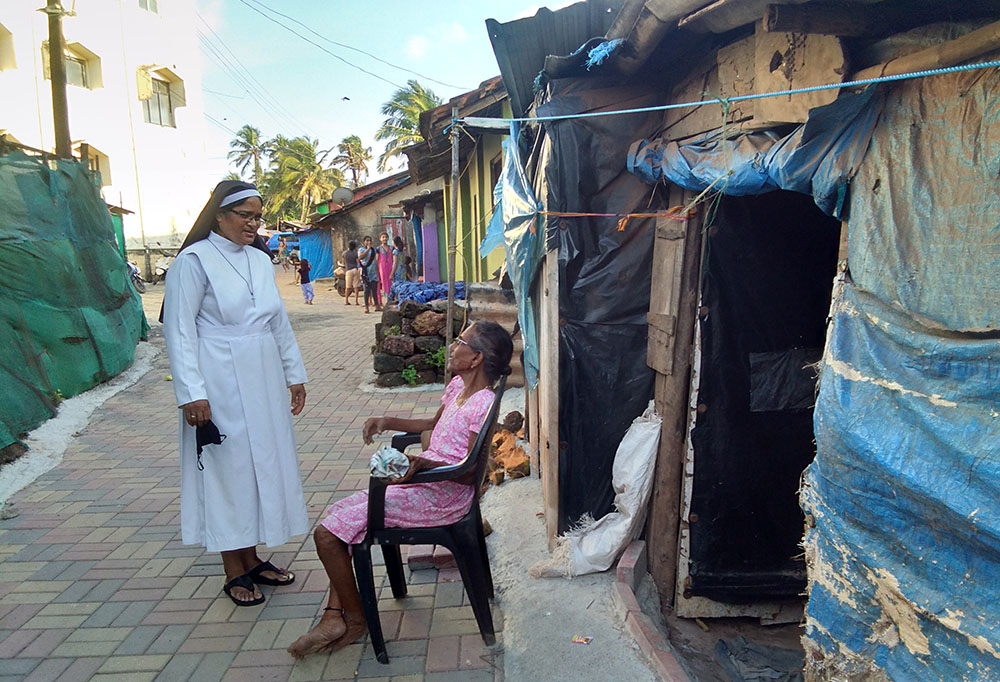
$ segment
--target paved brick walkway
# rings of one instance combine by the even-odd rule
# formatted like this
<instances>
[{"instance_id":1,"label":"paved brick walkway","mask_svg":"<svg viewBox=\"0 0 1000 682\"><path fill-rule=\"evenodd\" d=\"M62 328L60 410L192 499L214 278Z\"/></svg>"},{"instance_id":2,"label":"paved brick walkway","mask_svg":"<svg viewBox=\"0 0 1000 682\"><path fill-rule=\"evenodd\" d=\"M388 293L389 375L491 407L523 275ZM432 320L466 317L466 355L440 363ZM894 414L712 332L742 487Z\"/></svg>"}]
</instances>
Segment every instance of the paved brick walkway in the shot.
<instances>
[{"instance_id":1,"label":"paved brick walkway","mask_svg":"<svg viewBox=\"0 0 1000 682\"><path fill-rule=\"evenodd\" d=\"M297 583L284 589L262 588L268 601L262 606L238 608L221 593L222 571L220 557L180 543L176 408L164 351L141 381L106 402L68 448L63 463L12 498L20 516L0 523L0 682L75 682L79 680L231 681L394 680L412 682L493 682L502 679L502 656L485 650L456 570L409 570L410 597L397 603L386 590L380 607L391 660L389 666L377 663L366 640L331 655L318 655L296 663L284 648L310 627L324 601L327 582L310 537L298 538L272 552L275 563L289 565L297 574ZM370 414L424 415L436 409L439 392L373 393L358 389L369 368L375 316L337 300L324 283L318 284L315 305L306 307L286 274L277 275L310 376L307 407L295 422L308 511L314 520L328 504L367 483L367 454L362 452L361 425ZM163 288L153 286L143 301L154 328L149 342L164 349L155 318Z\"/></svg>"}]
</instances>

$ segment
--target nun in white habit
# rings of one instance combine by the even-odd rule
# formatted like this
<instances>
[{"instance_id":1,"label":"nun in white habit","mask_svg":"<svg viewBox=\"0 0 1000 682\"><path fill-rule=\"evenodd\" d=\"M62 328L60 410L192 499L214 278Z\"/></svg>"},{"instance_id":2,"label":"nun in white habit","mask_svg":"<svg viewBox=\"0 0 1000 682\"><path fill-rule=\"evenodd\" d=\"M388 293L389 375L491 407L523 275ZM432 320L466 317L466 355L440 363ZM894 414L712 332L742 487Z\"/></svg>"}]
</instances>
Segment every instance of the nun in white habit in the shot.
<instances>
[{"instance_id":1,"label":"nun in white habit","mask_svg":"<svg viewBox=\"0 0 1000 682\"><path fill-rule=\"evenodd\" d=\"M181 522L183 543L204 545L208 551L221 551L226 576L225 593L239 606L250 606L265 601L257 585L290 585L295 575L258 558L256 547L259 542L274 547L310 530L301 486L292 420L304 408L306 372L275 282L270 256L255 247L263 202L257 189L248 183L228 181L219 183L188 236L167 277L162 319L179 413L181 464ZM206 445L198 455L198 440L219 443Z\"/></svg>"}]
</instances>

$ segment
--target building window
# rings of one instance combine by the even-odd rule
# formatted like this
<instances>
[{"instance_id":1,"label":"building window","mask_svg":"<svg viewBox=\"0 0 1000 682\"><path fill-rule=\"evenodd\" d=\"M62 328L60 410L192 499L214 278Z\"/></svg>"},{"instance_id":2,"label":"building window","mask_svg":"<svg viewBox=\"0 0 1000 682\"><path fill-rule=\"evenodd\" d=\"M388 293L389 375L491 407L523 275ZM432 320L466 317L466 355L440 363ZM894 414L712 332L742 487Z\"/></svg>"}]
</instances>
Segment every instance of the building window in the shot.
<instances>
[{"instance_id":1,"label":"building window","mask_svg":"<svg viewBox=\"0 0 1000 682\"><path fill-rule=\"evenodd\" d=\"M154 13L158 13L158 0L138 0L140 8Z\"/></svg>"},{"instance_id":2,"label":"building window","mask_svg":"<svg viewBox=\"0 0 1000 682\"><path fill-rule=\"evenodd\" d=\"M85 88L88 88L87 75L87 66L86 61L72 54L67 54L64 59L65 63L66 75L67 84Z\"/></svg>"},{"instance_id":3,"label":"building window","mask_svg":"<svg viewBox=\"0 0 1000 682\"><path fill-rule=\"evenodd\" d=\"M171 84L163 80L153 78L151 96L143 101L143 113L145 122L168 127L176 127L174 122L173 105L171 99Z\"/></svg>"},{"instance_id":4,"label":"building window","mask_svg":"<svg viewBox=\"0 0 1000 682\"><path fill-rule=\"evenodd\" d=\"M102 67L100 57L79 43L69 43L64 50L64 61L67 84L91 90L103 87ZM42 42L42 62L45 80L51 80L51 71L49 59L49 46L47 40Z\"/></svg>"}]
</instances>

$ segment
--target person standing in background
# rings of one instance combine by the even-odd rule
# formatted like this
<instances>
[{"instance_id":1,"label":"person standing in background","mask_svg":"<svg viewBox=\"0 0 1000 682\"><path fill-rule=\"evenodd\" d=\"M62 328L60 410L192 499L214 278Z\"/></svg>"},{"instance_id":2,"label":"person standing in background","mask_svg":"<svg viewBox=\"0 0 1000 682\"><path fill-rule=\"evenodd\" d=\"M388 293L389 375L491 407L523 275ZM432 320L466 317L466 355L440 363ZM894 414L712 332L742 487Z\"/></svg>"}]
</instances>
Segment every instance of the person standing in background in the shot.
<instances>
[{"instance_id":1,"label":"person standing in background","mask_svg":"<svg viewBox=\"0 0 1000 682\"><path fill-rule=\"evenodd\" d=\"M306 305L312 305L314 295L314 291L310 276L311 265L307 258L301 258L298 270L300 279L300 283L303 293Z\"/></svg>"},{"instance_id":2,"label":"person standing in background","mask_svg":"<svg viewBox=\"0 0 1000 682\"><path fill-rule=\"evenodd\" d=\"M372 237L366 236L363 240L363 245L358 254L364 288L365 308L366 313L370 313L370 304L374 304L376 312L381 310L381 301L379 293L379 269L376 249L372 245Z\"/></svg>"},{"instance_id":3,"label":"person standing in background","mask_svg":"<svg viewBox=\"0 0 1000 682\"><path fill-rule=\"evenodd\" d=\"M405 252L405 245L403 240L399 235L393 238L392 258L393 260L391 279L392 277L391 288L393 299L400 298L394 288L396 282L401 282L407 280L404 262Z\"/></svg>"},{"instance_id":4,"label":"person standing in background","mask_svg":"<svg viewBox=\"0 0 1000 682\"><path fill-rule=\"evenodd\" d=\"M355 305L359 305L359 297L361 290L361 272L359 268L357 245L356 241L351 240L348 244L348 248L342 253L345 281L345 304L350 306L350 296L353 292L355 296Z\"/></svg>"},{"instance_id":5,"label":"person standing in background","mask_svg":"<svg viewBox=\"0 0 1000 682\"><path fill-rule=\"evenodd\" d=\"M288 249L285 239L279 237L278 248L278 258L284 272L288 272L290 268L289 266Z\"/></svg>"},{"instance_id":6,"label":"person standing in background","mask_svg":"<svg viewBox=\"0 0 1000 682\"><path fill-rule=\"evenodd\" d=\"M385 231L379 235L380 243L376 248L378 262L378 276L381 287L382 299L388 301L393 277L393 270L394 266L393 259L392 248L389 242L389 236Z\"/></svg>"}]
</instances>

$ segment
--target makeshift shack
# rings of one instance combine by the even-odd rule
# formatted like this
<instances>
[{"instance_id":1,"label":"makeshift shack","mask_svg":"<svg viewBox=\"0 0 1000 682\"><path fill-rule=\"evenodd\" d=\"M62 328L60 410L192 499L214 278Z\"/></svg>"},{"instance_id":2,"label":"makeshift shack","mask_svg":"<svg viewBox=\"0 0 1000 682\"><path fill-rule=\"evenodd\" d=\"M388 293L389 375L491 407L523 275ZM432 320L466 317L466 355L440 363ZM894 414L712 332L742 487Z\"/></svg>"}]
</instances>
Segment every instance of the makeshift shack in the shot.
<instances>
[{"instance_id":1,"label":"makeshift shack","mask_svg":"<svg viewBox=\"0 0 1000 682\"><path fill-rule=\"evenodd\" d=\"M652 573L665 601L681 616L751 615L771 620L793 618L800 593L808 589L805 636L807 679L1000 679L1000 627L996 612L1000 525L995 510L1000 484L995 357L1000 348L995 289L1000 262L998 90L999 9L989 3L843 2L781 4L650 0L625 3L610 25L539 61L518 60L531 43L578 29L589 2L519 22L488 25L514 111L539 121L515 126L517 154L509 154L502 185L504 239L521 315L529 383L529 436L539 446L549 532L562 531L586 510L598 517L609 510L612 447L652 394L664 422L647 532ZM969 68L891 81L926 68ZM841 91L843 80L882 81ZM751 100L742 96L808 90Z\"/></svg>"}]
</instances>

